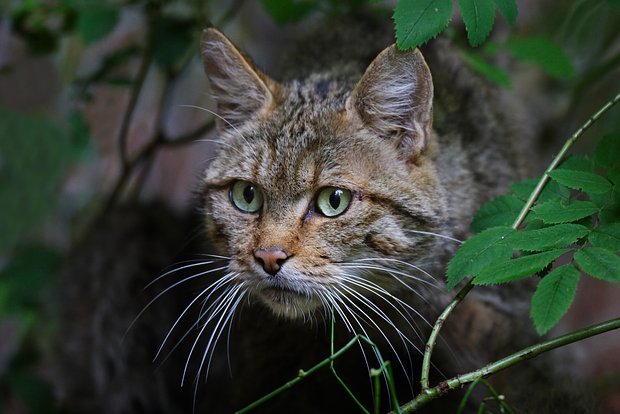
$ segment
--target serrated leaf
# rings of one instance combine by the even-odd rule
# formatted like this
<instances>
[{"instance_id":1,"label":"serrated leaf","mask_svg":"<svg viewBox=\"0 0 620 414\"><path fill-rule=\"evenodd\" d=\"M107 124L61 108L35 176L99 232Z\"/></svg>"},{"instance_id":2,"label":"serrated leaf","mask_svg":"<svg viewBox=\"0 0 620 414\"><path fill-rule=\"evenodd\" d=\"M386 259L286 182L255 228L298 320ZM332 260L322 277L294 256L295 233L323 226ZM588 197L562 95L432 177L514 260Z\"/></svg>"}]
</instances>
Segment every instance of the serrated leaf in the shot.
<instances>
[{"instance_id":1,"label":"serrated leaf","mask_svg":"<svg viewBox=\"0 0 620 414\"><path fill-rule=\"evenodd\" d=\"M542 270L560 256L571 249L559 249L546 252L523 256L515 259L512 259L490 265L480 272L478 276L473 279L473 283L477 285L500 284L518 280L532 275Z\"/></svg>"},{"instance_id":2,"label":"serrated leaf","mask_svg":"<svg viewBox=\"0 0 620 414\"><path fill-rule=\"evenodd\" d=\"M614 282L620 282L620 258L613 252L604 248L596 247L587 247L575 252L574 259L582 270L589 275L599 279Z\"/></svg>"},{"instance_id":3,"label":"serrated leaf","mask_svg":"<svg viewBox=\"0 0 620 414\"><path fill-rule=\"evenodd\" d=\"M586 172L595 172L594 164L592 160L588 156L584 155L571 155L561 162L557 169L564 169L581 171Z\"/></svg>"},{"instance_id":4,"label":"serrated leaf","mask_svg":"<svg viewBox=\"0 0 620 414\"><path fill-rule=\"evenodd\" d=\"M489 228L497 226L508 226L513 224L525 203L512 196L504 195L496 198L488 202L481 206L474 216L470 228L472 231L477 233Z\"/></svg>"},{"instance_id":5,"label":"serrated leaf","mask_svg":"<svg viewBox=\"0 0 620 414\"><path fill-rule=\"evenodd\" d=\"M603 225L596 228L592 231L588 237L588 239L593 246L598 247L605 248L611 251L617 252L620 251L620 223L610 223L612 224Z\"/></svg>"},{"instance_id":6,"label":"serrated leaf","mask_svg":"<svg viewBox=\"0 0 620 414\"><path fill-rule=\"evenodd\" d=\"M76 26L76 30L86 44L90 44L102 39L110 33L116 26L119 20L119 9L112 7L107 7L103 5L96 5L93 2L91 5L85 6L78 12Z\"/></svg>"},{"instance_id":7,"label":"serrated leaf","mask_svg":"<svg viewBox=\"0 0 620 414\"><path fill-rule=\"evenodd\" d=\"M457 284L468 276L472 275L476 275L485 268L494 263L507 260L511 257L514 249L507 243L511 235L515 234L515 230L510 227L493 227L482 232L464 242L457 251L449 263L447 270L447 289L453 289Z\"/></svg>"},{"instance_id":8,"label":"serrated leaf","mask_svg":"<svg viewBox=\"0 0 620 414\"><path fill-rule=\"evenodd\" d=\"M497 7L500 13L506 20L511 25L515 23L518 16L518 10L517 5L515 0L494 0L495 4Z\"/></svg>"},{"instance_id":9,"label":"serrated leaf","mask_svg":"<svg viewBox=\"0 0 620 414\"><path fill-rule=\"evenodd\" d=\"M607 134L598 142L593 155L594 162L599 166L607 170L607 171L620 169L620 134Z\"/></svg>"},{"instance_id":10,"label":"serrated leaf","mask_svg":"<svg viewBox=\"0 0 620 414\"><path fill-rule=\"evenodd\" d=\"M544 71L552 76L560 78L570 78L574 76L575 72L572 63L562 48L557 44L551 40L545 37L531 37L529 38L511 38L505 44L506 49L519 60L535 63Z\"/></svg>"},{"instance_id":11,"label":"serrated leaf","mask_svg":"<svg viewBox=\"0 0 620 414\"><path fill-rule=\"evenodd\" d=\"M569 200L570 196L570 190L554 181L549 180L537 200L540 203L551 200L556 199ZM534 190L540 179L540 177L516 183L511 186L510 189L515 196L523 201L527 201Z\"/></svg>"},{"instance_id":12,"label":"serrated leaf","mask_svg":"<svg viewBox=\"0 0 620 414\"><path fill-rule=\"evenodd\" d=\"M540 281L532 298L531 309L530 313L536 329L539 334L543 335L556 325L569 308L574 299L580 277L580 272L572 265L568 264L559 267L555 269L547 275Z\"/></svg>"},{"instance_id":13,"label":"serrated leaf","mask_svg":"<svg viewBox=\"0 0 620 414\"><path fill-rule=\"evenodd\" d=\"M551 249L564 247L575 242L589 233L589 229L584 226L576 224L559 224L550 227L546 227L539 229L525 231L516 233L511 239L512 245L517 249L527 251L542 251Z\"/></svg>"},{"instance_id":14,"label":"serrated leaf","mask_svg":"<svg viewBox=\"0 0 620 414\"><path fill-rule=\"evenodd\" d=\"M467 31L468 42L473 46L478 46L487 38L493 26L495 14L495 3L491 0L459 0L458 3L461 11L461 15Z\"/></svg>"},{"instance_id":15,"label":"serrated leaf","mask_svg":"<svg viewBox=\"0 0 620 414\"><path fill-rule=\"evenodd\" d=\"M485 61L480 55L472 53L467 53L463 51L462 56L464 61L476 72L480 74L485 78L490 81L506 89L510 89L512 82L508 73L501 68Z\"/></svg>"},{"instance_id":16,"label":"serrated leaf","mask_svg":"<svg viewBox=\"0 0 620 414\"><path fill-rule=\"evenodd\" d=\"M601 176L594 173L574 170L562 169L557 169L546 174L559 183L569 188L583 191L589 194L603 194L607 193L611 190L612 186L610 182Z\"/></svg>"},{"instance_id":17,"label":"serrated leaf","mask_svg":"<svg viewBox=\"0 0 620 414\"><path fill-rule=\"evenodd\" d=\"M559 200L552 200L547 202L537 205L531 209L536 213L536 218L543 220L547 224L556 224L573 222L589 216L597 212L598 208L595 204L589 201L573 201L566 203Z\"/></svg>"},{"instance_id":18,"label":"serrated leaf","mask_svg":"<svg viewBox=\"0 0 620 414\"><path fill-rule=\"evenodd\" d=\"M419 46L434 37L446 28L451 18L453 5L452 0L400 0L395 8L393 17L395 24L397 44L398 48L402 50L408 50Z\"/></svg>"}]
</instances>

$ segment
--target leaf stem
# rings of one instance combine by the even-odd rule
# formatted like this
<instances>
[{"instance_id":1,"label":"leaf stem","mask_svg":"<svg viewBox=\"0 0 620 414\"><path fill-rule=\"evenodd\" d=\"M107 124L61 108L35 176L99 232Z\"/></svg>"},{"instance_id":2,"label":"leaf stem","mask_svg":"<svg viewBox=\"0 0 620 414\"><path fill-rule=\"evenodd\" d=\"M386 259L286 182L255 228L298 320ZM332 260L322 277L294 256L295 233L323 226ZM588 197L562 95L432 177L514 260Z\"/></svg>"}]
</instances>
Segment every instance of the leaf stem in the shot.
<instances>
[{"instance_id":1,"label":"leaf stem","mask_svg":"<svg viewBox=\"0 0 620 414\"><path fill-rule=\"evenodd\" d=\"M547 173L556 168L564 158L571 147L583 134L587 129L620 100L620 92L613 99L609 101L584 123L565 143L558 154L554 158L534 189L512 226L515 230L521 225L549 179ZM426 395L429 390L429 375L431 363L431 357L439 332L447 318L454 309L465 297L470 292L473 286L471 279L457 294L440 315L434 325L426 345L423 360L421 376L421 383L422 389L420 395Z\"/></svg>"},{"instance_id":2,"label":"leaf stem","mask_svg":"<svg viewBox=\"0 0 620 414\"><path fill-rule=\"evenodd\" d=\"M450 390L461 387L463 385L489 376L499 372L519 363L537 356L543 353L565 345L579 341L589 337L620 328L620 317L615 319L610 320L581 329L523 349L517 352L469 373L456 376L441 382L435 387L423 390L416 398L400 407L402 413L412 413L432 400L441 396Z\"/></svg>"}]
</instances>

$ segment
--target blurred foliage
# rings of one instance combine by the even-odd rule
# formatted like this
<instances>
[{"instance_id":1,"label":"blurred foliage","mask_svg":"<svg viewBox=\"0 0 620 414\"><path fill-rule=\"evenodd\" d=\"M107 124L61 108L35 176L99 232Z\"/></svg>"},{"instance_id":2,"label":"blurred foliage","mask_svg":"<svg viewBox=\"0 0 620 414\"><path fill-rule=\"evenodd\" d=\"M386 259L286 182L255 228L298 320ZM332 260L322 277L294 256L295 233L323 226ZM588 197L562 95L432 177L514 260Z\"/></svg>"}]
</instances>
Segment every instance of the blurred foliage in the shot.
<instances>
[{"instance_id":1,"label":"blurred foliage","mask_svg":"<svg viewBox=\"0 0 620 414\"><path fill-rule=\"evenodd\" d=\"M16 328L11 337L19 345L13 353L0 356L0 411L18 401L32 413L51 412L51 388L36 374L41 350L54 331L43 319L45 306L41 296L53 280L63 256L51 248L36 243L38 229L56 212L63 180L74 165L82 159L90 147L90 130L82 111L82 104L92 98L92 86L100 84L129 88L134 97L139 96L146 71L154 65L167 76L167 85L172 84L197 54L200 34L209 21L219 27L230 21L247 2L242 0L229 1L223 13L215 13L215 2L206 0L23 0L3 3L12 31L27 47L30 54L60 54L69 42L78 43L78 61L89 47L103 41L112 33L129 11L143 16L142 37L107 54L89 73L69 73L70 108L62 116L20 113L0 107L0 318ZM551 77L549 83L560 87L569 98L569 120L574 117L579 106L588 102L583 96L617 72L620 65L620 0L583 0L572 2L548 2L541 6L540 18L519 27L517 1L510 0L399 0L393 13L397 43L402 48L416 47L443 31L460 49L467 63L481 75L505 88L512 87L513 79L506 65L498 65L504 55L510 55L520 63L536 65ZM321 15L340 15L367 7L385 16L388 2L381 0L261 0L262 7L278 25L288 25ZM128 62L140 60L144 69L132 77L118 75L116 70ZM128 162L116 189L128 183L135 165ZM620 130L620 117L608 117L605 128L611 132ZM460 8L462 20L451 21L454 7ZM104 204L108 195L102 194L97 202Z\"/></svg>"}]
</instances>

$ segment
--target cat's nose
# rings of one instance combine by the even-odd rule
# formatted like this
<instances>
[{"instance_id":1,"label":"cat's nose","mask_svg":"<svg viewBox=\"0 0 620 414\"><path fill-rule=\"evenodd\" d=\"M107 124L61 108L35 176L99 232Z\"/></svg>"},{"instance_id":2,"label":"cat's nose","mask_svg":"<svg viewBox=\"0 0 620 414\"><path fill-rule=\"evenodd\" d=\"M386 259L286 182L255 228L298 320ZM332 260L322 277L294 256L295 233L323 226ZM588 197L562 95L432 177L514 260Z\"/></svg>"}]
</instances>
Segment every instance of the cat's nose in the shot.
<instances>
[{"instance_id":1,"label":"cat's nose","mask_svg":"<svg viewBox=\"0 0 620 414\"><path fill-rule=\"evenodd\" d=\"M269 248L259 248L254 251L254 256L256 260L263 268L266 272L273 276L275 276L280 269L282 265L290 256L286 253L284 249L280 247L271 247Z\"/></svg>"}]
</instances>

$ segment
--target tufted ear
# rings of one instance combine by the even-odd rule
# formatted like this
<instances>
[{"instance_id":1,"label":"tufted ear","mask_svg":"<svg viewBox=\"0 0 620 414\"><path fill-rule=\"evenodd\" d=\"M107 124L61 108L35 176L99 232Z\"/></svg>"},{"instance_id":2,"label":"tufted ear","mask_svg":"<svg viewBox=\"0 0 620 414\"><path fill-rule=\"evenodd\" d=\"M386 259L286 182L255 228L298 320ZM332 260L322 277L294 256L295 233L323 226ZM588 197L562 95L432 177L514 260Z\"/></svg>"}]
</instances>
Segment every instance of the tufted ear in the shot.
<instances>
[{"instance_id":1,"label":"tufted ear","mask_svg":"<svg viewBox=\"0 0 620 414\"><path fill-rule=\"evenodd\" d=\"M242 54L221 32L214 28L209 28L204 31L202 39L202 51L204 68L215 96L218 107L218 115L222 117L219 121L218 126L225 129L231 126L235 126L245 121L253 115L270 108L274 101L274 93L278 84L253 66L251 61Z\"/></svg>"},{"instance_id":2,"label":"tufted ear","mask_svg":"<svg viewBox=\"0 0 620 414\"><path fill-rule=\"evenodd\" d=\"M355 87L347 103L347 110L356 112L366 126L383 138L393 140L406 159L414 160L426 150L432 128L432 111L433 89L431 74L427 65L419 50L400 51L393 45L381 52L368 67L360 80Z\"/></svg>"}]
</instances>

